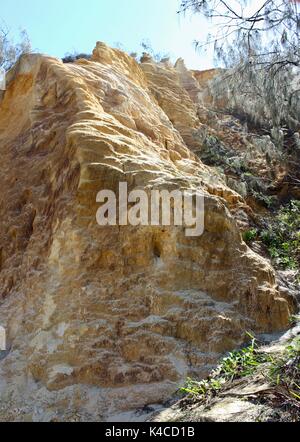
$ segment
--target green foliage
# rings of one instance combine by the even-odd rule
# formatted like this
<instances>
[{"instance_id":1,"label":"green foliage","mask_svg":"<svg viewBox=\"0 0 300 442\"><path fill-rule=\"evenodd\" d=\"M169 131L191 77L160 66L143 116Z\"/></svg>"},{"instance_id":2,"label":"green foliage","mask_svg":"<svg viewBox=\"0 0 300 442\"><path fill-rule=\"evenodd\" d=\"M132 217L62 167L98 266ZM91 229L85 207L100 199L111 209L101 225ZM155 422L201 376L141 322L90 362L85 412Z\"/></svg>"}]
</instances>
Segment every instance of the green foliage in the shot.
<instances>
[{"instance_id":1,"label":"green foliage","mask_svg":"<svg viewBox=\"0 0 300 442\"><path fill-rule=\"evenodd\" d=\"M219 366L207 379L200 381L196 381L189 378L181 391L186 395L189 400L202 402L207 404L209 400L217 396L221 391L225 391L233 381L250 376L258 372L263 375L269 383L269 387L259 392L258 399L263 398L275 407L279 408L283 407L299 419L300 397L300 335L296 336L280 353L269 353L259 350L255 338L248 334L252 339L251 345L240 350L231 352L221 362Z\"/></svg>"},{"instance_id":2,"label":"green foliage","mask_svg":"<svg viewBox=\"0 0 300 442\"><path fill-rule=\"evenodd\" d=\"M217 65L223 64L228 70L211 84L214 97L218 100L223 97L228 99L227 108L234 112L245 112L249 120L253 120L262 125L277 128L286 126L295 131L299 125L299 111L300 93L297 79L300 62L300 43L299 8L297 1L269 0L263 3L252 1L250 6L248 0L228 0L224 1L204 0L181 0L181 11L200 14L211 21L211 32L207 33L207 41L196 42L197 49L204 50L208 46L213 48Z\"/></svg>"},{"instance_id":3,"label":"green foliage","mask_svg":"<svg viewBox=\"0 0 300 442\"><path fill-rule=\"evenodd\" d=\"M270 381L273 386L281 387L286 397L290 397L294 401L300 404L300 336L293 339L289 346L288 345L283 355L279 358L274 358L270 367L268 376Z\"/></svg>"},{"instance_id":4,"label":"green foliage","mask_svg":"<svg viewBox=\"0 0 300 442\"><path fill-rule=\"evenodd\" d=\"M267 208L269 209L274 208L277 202L277 197L267 195L259 191L252 190L251 194L256 200Z\"/></svg>"},{"instance_id":5,"label":"green foliage","mask_svg":"<svg viewBox=\"0 0 300 442\"><path fill-rule=\"evenodd\" d=\"M289 319L289 324L290 322L291 327L296 326L299 322L300 324L300 315L293 315L295 314L291 315Z\"/></svg>"},{"instance_id":6,"label":"green foliage","mask_svg":"<svg viewBox=\"0 0 300 442\"><path fill-rule=\"evenodd\" d=\"M214 396L222 387L222 380L214 379L213 378L200 381L196 381L188 377L185 387L182 387L181 390L182 393L190 395L194 397L203 397Z\"/></svg>"},{"instance_id":7,"label":"green foliage","mask_svg":"<svg viewBox=\"0 0 300 442\"><path fill-rule=\"evenodd\" d=\"M202 160L205 164L222 167L222 169L228 172L231 172L239 176L244 173L251 173L246 162L242 157L238 157L236 152L228 147L216 136L208 135L205 139L203 144L203 148L199 154Z\"/></svg>"},{"instance_id":8,"label":"green foliage","mask_svg":"<svg viewBox=\"0 0 300 442\"><path fill-rule=\"evenodd\" d=\"M258 233L257 229L252 229L245 231L243 234L243 238L246 243L250 243L256 239L258 234Z\"/></svg>"},{"instance_id":9,"label":"green foliage","mask_svg":"<svg viewBox=\"0 0 300 442\"><path fill-rule=\"evenodd\" d=\"M300 264L300 201L291 201L289 205L281 209L280 210L274 221L267 230L262 231L260 234L261 239L267 247L272 258L277 265L284 269L290 269L299 270Z\"/></svg>"},{"instance_id":10,"label":"green foliage","mask_svg":"<svg viewBox=\"0 0 300 442\"><path fill-rule=\"evenodd\" d=\"M269 361L269 357L263 353L258 351L258 350L255 338L252 337L252 342L250 346L236 351L231 352L228 356L223 359L218 370L219 374L227 380L233 381L233 380L253 374L260 364L264 363Z\"/></svg>"},{"instance_id":11,"label":"green foliage","mask_svg":"<svg viewBox=\"0 0 300 442\"><path fill-rule=\"evenodd\" d=\"M253 336L248 333L248 335L252 340L251 345L243 349L231 352L221 362L218 368L205 380L199 381L195 381L189 378L185 386L180 390L184 393L196 398L206 399L217 394L218 391L222 389L223 385L227 382L231 382L234 380L253 374L261 364L270 361L270 356L258 351L256 340Z\"/></svg>"}]
</instances>

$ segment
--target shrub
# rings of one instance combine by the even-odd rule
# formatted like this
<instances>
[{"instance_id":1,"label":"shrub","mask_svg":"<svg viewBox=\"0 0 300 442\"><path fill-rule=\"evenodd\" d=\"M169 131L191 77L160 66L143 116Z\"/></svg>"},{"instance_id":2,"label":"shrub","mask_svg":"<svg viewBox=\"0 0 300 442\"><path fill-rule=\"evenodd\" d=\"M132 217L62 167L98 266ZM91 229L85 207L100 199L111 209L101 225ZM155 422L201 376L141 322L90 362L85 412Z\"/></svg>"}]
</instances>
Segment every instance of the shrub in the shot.
<instances>
[{"instance_id":1,"label":"shrub","mask_svg":"<svg viewBox=\"0 0 300 442\"><path fill-rule=\"evenodd\" d=\"M200 381L196 381L188 378L185 386L180 391L194 398L207 399L217 394L219 390L221 390L225 383L253 374L260 365L267 362L271 362L270 356L258 351L257 341L251 334L247 333L252 340L251 345L240 350L231 352L223 359L218 367L207 379Z\"/></svg>"},{"instance_id":2,"label":"shrub","mask_svg":"<svg viewBox=\"0 0 300 442\"><path fill-rule=\"evenodd\" d=\"M276 205L277 201L277 197L275 196L271 196L267 195L260 191L258 191L252 190L251 194L256 200L256 201L264 206L269 209L273 209Z\"/></svg>"},{"instance_id":3,"label":"shrub","mask_svg":"<svg viewBox=\"0 0 300 442\"><path fill-rule=\"evenodd\" d=\"M91 54L81 53L77 54L75 53L73 54L66 54L64 58L62 59L63 63L72 63L80 59L84 59L89 60L91 59Z\"/></svg>"},{"instance_id":4,"label":"shrub","mask_svg":"<svg viewBox=\"0 0 300 442\"><path fill-rule=\"evenodd\" d=\"M299 270L300 266L300 201L291 201L288 206L281 208L277 216L268 229L265 230L260 233L260 237L263 242L268 248L270 254L275 264L284 269L288 269Z\"/></svg>"},{"instance_id":5,"label":"shrub","mask_svg":"<svg viewBox=\"0 0 300 442\"><path fill-rule=\"evenodd\" d=\"M300 403L300 337L296 336L290 343L285 350L282 356L273 360L269 372L269 379L272 385L281 387L283 391L286 398L290 398L295 401L296 401L296 405Z\"/></svg>"},{"instance_id":6,"label":"shrub","mask_svg":"<svg viewBox=\"0 0 300 442\"><path fill-rule=\"evenodd\" d=\"M246 243L250 243L256 239L258 234L258 233L257 229L250 229L252 230L248 230L243 233L243 238Z\"/></svg>"},{"instance_id":7,"label":"shrub","mask_svg":"<svg viewBox=\"0 0 300 442\"><path fill-rule=\"evenodd\" d=\"M299 421L300 417L300 339L299 335L283 345L281 351L271 352L264 351L263 347L259 348L256 340L251 334L247 333L252 339L251 345L241 350L231 352L221 362L219 366L206 380L196 381L188 378L185 387L180 390L186 395L185 403L197 403L208 405L211 400L221 394L225 396L227 391L234 385L233 382L246 377L245 383L249 385L256 383L256 379L250 377L257 374L260 378L268 381L268 385L264 388L253 394L249 392L249 398L254 399L259 403L268 404L276 410L284 410L288 412L292 421ZM299 316L295 320L299 321Z\"/></svg>"}]
</instances>

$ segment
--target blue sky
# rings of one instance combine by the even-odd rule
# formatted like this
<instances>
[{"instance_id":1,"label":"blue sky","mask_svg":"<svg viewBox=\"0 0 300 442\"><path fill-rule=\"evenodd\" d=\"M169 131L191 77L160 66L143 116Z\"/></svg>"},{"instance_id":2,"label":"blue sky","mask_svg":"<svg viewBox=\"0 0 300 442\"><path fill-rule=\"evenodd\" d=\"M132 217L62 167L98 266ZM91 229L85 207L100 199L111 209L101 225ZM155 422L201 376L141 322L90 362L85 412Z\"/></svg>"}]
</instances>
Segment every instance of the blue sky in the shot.
<instances>
[{"instance_id":1,"label":"blue sky","mask_svg":"<svg viewBox=\"0 0 300 442\"><path fill-rule=\"evenodd\" d=\"M94 47L96 41L103 41L113 46L120 42L127 51L141 51L140 42L145 39L150 41L157 52L168 53L175 59L182 56L189 68L200 69L210 68L213 64L211 55L197 54L193 46L193 40L198 39L206 39L208 28L206 21L200 17L189 17L179 16L177 12L180 1L175 0L44 0L10 0L5 2L1 0L0 17L11 30L11 34L17 36L19 28L26 29L32 42L33 50L62 58L68 52L76 51L90 53Z\"/></svg>"}]
</instances>

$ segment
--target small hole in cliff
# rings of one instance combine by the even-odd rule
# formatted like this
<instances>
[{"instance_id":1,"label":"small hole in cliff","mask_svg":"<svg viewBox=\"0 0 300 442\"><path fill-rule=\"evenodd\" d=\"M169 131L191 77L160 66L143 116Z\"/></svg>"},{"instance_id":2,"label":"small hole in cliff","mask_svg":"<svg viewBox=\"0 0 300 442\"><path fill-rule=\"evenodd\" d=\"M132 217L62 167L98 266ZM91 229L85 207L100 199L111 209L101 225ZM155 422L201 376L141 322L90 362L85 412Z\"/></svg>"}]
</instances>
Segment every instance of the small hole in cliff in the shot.
<instances>
[{"instance_id":1,"label":"small hole in cliff","mask_svg":"<svg viewBox=\"0 0 300 442\"><path fill-rule=\"evenodd\" d=\"M161 258L161 251L158 245L154 245L153 252L155 257L157 258Z\"/></svg>"}]
</instances>

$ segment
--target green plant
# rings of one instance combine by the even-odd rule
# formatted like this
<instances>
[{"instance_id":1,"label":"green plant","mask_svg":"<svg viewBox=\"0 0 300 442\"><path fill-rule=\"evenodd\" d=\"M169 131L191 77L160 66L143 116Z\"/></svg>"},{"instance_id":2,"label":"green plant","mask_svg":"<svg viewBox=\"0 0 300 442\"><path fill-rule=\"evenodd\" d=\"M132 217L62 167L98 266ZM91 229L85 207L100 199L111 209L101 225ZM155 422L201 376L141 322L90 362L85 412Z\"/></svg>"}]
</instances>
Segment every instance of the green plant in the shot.
<instances>
[{"instance_id":1,"label":"green plant","mask_svg":"<svg viewBox=\"0 0 300 442\"><path fill-rule=\"evenodd\" d=\"M256 340L252 335L248 334L252 339L251 345L243 349L231 352L228 356L223 359L220 365L218 370L220 375L225 377L226 381L227 380L233 381L235 379L239 378L253 374L260 364L264 363L269 361L269 357L263 353L258 351L258 348Z\"/></svg>"},{"instance_id":2,"label":"green plant","mask_svg":"<svg viewBox=\"0 0 300 442\"><path fill-rule=\"evenodd\" d=\"M259 192L252 190L252 195L256 200L267 208L270 209L276 206L277 200L278 199L274 196L269 196L259 191Z\"/></svg>"},{"instance_id":3,"label":"green plant","mask_svg":"<svg viewBox=\"0 0 300 442\"><path fill-rule=\"evenodd\" d=\"M289 322L292 327L297 325L300 321L300 315L294 315L294 314L290 316L289 321Z\"/></svg>"},{"instance_id":4,"label":"green plant","mask_svg":"<svg viewBox=\"0 0 300 442\"><path fill-rule=\"evenodd\" d=\"M291 201L289 205L280 209L274 221L270 224L269 228L260 233L260 238L267 247L272 258L275 264L284 269L289 269L298 270L300 266L300 201Z\"/></svg>"},{"instance_id":5,"label":"green plant","mask_svg":"<svg viewBox=\"0 0 300 442\"><path fill-rule=\"evenodd\" d=\"M190 395L194 397L206 397L209 395L213 395L217 392L222 388L222 380L215 379L211 378L205 379L207 380L196 381L190 378L188 378L185 386L181 388L181 392Z\"/></svg>"},{"instance_id":6,"label":"green plant","mask_svg":"<svg viewBox=\"0 0 300 442\"><path fill-rule=\"evenodd\" d=\"M251 340L251 345L240 350L231 352L221 361L217 369L213 371L209 377L202 381L196 381L189 378L184 386L181 390L186 396L185 403L190 401L194 404L196 402L207 405L211 399L223 393L225 396L227 390L231 390L230 384L236 380L246 377L246 384L255 382L256 378L248 378L258 372L258 379L265 378L268 382L266 388L259 390L255 396L257 401L263 403L267 403L276 410L283 410L288 413L293 421L299 421L300 415L300 336L298 335L282 348L282 350L274 353L269 353L258 347L256 339L249 333L247 333Z\"/></svg>"},{"instance_id":7,"label":"green plant","mask_svg":"<svg viewBox=\"0 0 300 442\"><path fill-rule=\"evenodd\" d=\"M243 233L243 239L246 243L250 243L257 238L258 232L258 230L256 229L250 229L252 230L248 230Z\"/></svg>"},{"instance_id":8,"label":"green plant","mask_svg":"<svg viewBox=\"0 0 300 442\"><path fill-rule=\"evenodd\" d=\"M251 345L240 350L230 352L220 363L218 367L207 379L200 381L196 381L188 378L185 386L181 388L181 392L195 398L206 399L217 394L222 388L225 383L253 374L261 364L270 361L270 356L258 351L258 348L256 340L250 333L247 333L252 340Z\"/></svg>"},{"instance_id":9,"label":"green plant","mask_svg":"<svg viewBox=\"0 0 300 442\"><path fill-rule=\"evenodd\" d=\"M274 358L270 367L268 376L270 381L273 386L280 387L280 392L286 399L290 399L300 405L300 336L296 336L286 348L282 356L278 358Z\"/></svg>"}]
</instances>

